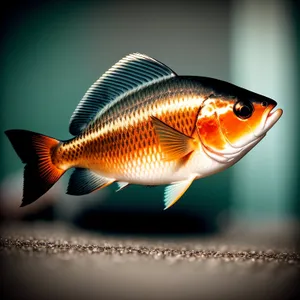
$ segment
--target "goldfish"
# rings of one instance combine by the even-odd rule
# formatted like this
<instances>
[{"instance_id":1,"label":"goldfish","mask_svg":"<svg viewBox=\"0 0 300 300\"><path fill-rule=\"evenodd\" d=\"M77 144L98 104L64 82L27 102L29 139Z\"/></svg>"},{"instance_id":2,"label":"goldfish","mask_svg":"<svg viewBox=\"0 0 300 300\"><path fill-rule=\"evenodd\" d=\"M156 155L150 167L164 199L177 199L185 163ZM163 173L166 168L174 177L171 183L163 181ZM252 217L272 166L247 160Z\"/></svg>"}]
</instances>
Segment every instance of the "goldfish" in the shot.
<instances>
[{"instance_id":1,"label":"goldfish","mask_svg":"<svg viewBox=\"0 0 300 300\"><path fill-rule=\"evenodd\" d=\"M273 100L227 82L212 78L192 76L179 76L167 66L154 58L138 53L125 56L100 77L88 90L79 103L70 119L69 130L74 137L65 141L26 130L9 130L5 132L17 154L25 165L22 207L35 201L50 189L68 169L75 168L69 179L67 194L74 195L83 195L107 187L116 181L119 191L132 184L149 186L166 185L164 192L164 208L169 208L185 193L193 181L222 171L232 166L262 140L282 115L282 109L275 109L277 103Z\"/></svg>"}]
</instances>

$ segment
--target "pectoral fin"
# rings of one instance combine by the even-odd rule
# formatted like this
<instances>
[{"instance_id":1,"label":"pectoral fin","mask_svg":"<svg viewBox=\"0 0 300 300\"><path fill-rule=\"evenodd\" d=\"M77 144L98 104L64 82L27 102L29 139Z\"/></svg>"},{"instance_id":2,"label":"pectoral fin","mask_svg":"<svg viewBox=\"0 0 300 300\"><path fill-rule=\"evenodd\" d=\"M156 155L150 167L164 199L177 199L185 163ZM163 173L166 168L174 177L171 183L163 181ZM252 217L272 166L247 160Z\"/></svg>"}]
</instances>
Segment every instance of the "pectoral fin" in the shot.
<instances>
[{"instance_id":1,"label":"pectoral fin","mask_svg":"<svg viewBox=\"0 0 300 300\"><path fill-rule=\"evenodd\" d=\"M165 160L174 160L179 159L185 156L195 150L195 142L193 138L186 135L180 132L168 125L161 121L157 118L152 116L152 120L155 131L158 137L159 141Z\"/></svg>"},{"instance_id":2,"label":"pectoral fin","mask_svg":"<svg viewBox=\"0 0 300 300\"><path fill-rule=\"evenodd\" d=\"M191 177L190 179L183 181L177 182L173 184L169 185L165 188L164 195L164 203L165 207L164 210L165 210L172 206L175 202L179 200L181 196L182 196L192 183L195 178L196 177Z\"/></svg>"}]
</instances>

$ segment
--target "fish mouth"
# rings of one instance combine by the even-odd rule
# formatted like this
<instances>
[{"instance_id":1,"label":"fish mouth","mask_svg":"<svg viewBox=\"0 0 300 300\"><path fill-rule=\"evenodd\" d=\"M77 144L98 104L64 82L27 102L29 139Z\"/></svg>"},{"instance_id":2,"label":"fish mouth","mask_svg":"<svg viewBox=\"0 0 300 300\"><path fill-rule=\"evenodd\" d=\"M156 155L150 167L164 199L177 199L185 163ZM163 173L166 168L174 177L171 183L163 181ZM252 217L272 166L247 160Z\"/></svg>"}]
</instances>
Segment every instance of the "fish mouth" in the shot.
<instances>
[{"instance_id":1,"label":"fish mouth","mask_svg":"<svg viewBox=\"0 0 300 300\"><path fill-rule=\"evenodd\" d=\"M276 104L272 104L265 112L263 115L263 120L264 120L258 130L255 131L254 135L257 137L259 137L263 135L274 126L277 121L279 120L283 113L283 110L279 108L275 110Z\"/></svg>"}]
</instances>

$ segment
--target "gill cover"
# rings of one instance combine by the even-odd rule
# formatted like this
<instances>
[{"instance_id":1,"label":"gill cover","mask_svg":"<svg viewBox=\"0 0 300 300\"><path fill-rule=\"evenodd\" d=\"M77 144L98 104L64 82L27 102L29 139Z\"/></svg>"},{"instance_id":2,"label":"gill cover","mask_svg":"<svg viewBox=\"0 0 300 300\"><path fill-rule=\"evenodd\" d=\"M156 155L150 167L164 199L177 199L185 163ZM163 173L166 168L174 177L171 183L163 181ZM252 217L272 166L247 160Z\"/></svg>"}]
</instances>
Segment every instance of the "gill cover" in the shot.
<instances>
[{"instance_id":1,"label":"gill cover","mask_svg":"<svg viewBox=\"0 0 300 300\"><path fill-rule=\"evenodd\" d=\"M219 120L218 113L227 113L227 111L231 109L228 105L228 103L223 104L220 100L213 97L211 97L204 101L203 106L200 111L197 119L196 126L200 140L203 146L213 151L219 152L226 149L227 142L222 132Z\"/></svg>"}]
</instances>

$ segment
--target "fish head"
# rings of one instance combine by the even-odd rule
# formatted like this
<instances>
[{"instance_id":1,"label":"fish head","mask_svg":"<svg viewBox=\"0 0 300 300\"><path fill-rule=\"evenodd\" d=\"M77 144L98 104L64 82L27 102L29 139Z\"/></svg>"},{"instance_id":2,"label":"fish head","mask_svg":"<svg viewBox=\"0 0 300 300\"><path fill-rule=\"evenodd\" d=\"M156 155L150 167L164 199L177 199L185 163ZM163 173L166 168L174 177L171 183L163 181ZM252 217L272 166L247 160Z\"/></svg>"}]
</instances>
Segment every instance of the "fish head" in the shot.
<instances>
[{"instance_id":1,"label":"fish head","mask_svg":"<svg viewBox=\"0 0 300 300\"><path fill-rule=\"evenodd\" d=\"M251 92L247 93L244 92L239 95L234 96L212 95L205 101L204 101L197 118L196 126L199 137L204 150L208 155L222 162L235 161L243 156L255 146L260 141L279 119L283 113L282 109L275 110L277 103L271 99Z\"/></svg>"}]
</instances>

